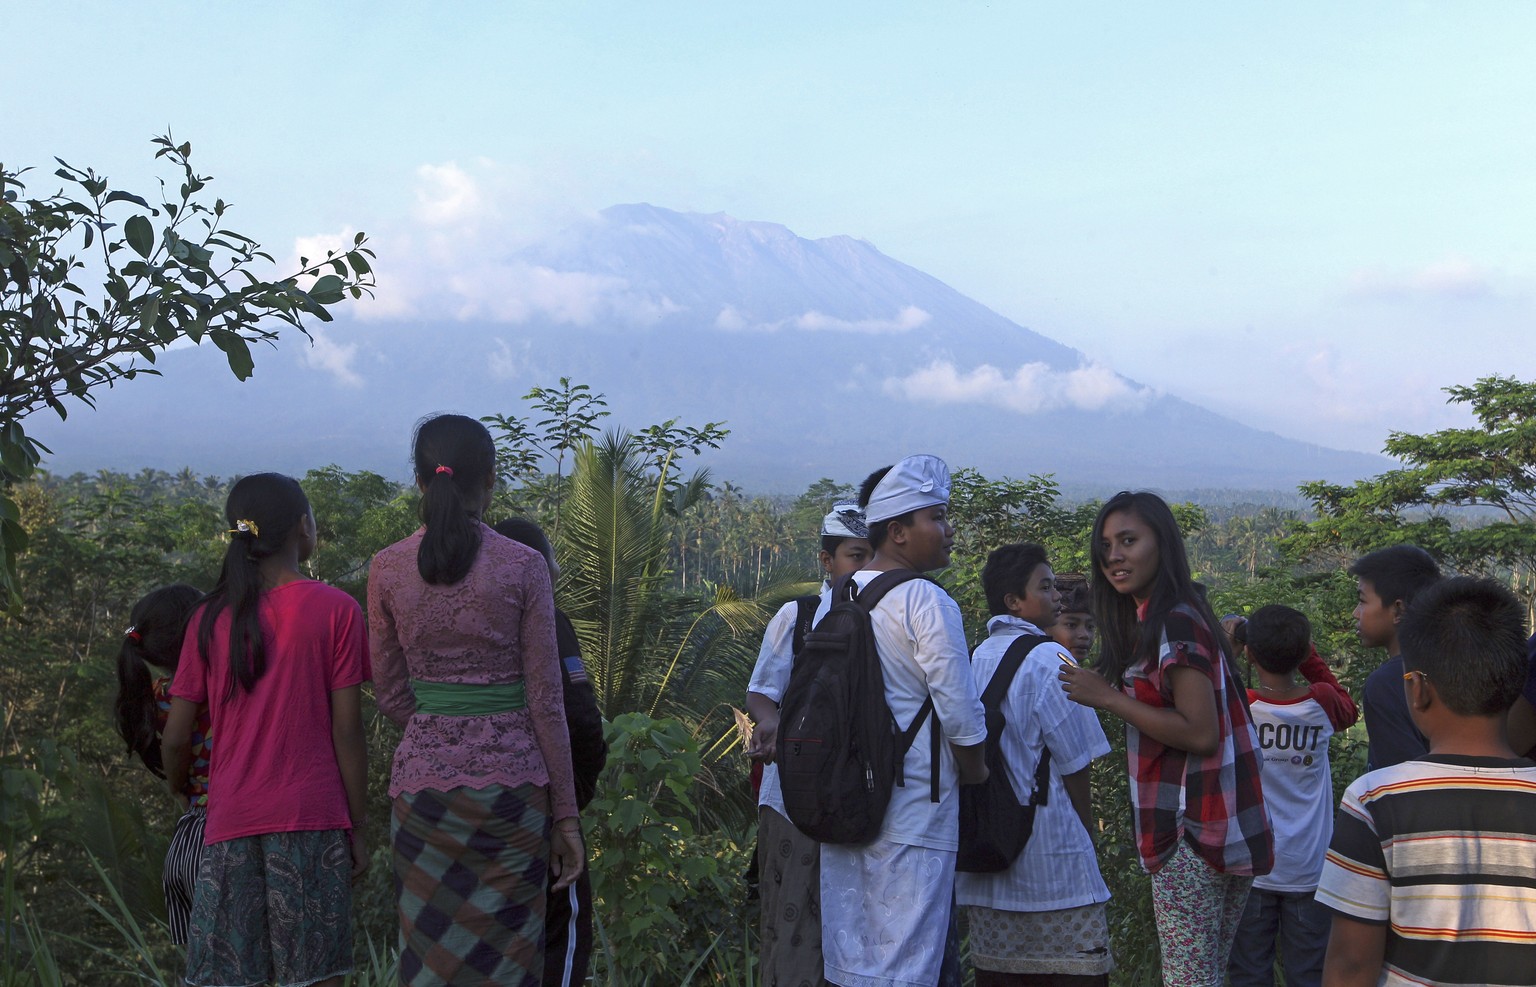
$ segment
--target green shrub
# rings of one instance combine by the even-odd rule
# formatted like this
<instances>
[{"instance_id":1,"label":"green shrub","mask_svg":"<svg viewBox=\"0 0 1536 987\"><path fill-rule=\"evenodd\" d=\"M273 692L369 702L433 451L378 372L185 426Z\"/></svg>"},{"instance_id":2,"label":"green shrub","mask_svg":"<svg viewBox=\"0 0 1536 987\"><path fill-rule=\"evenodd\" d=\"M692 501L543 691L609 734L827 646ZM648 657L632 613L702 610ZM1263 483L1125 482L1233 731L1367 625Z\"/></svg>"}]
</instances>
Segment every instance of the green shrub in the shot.
<instances>
[{"instance_id":1,"label":"green shrub","mask_svg":"<svg viewBox=\"0 0 1536 987\"><path fill-rule=\"evenodd\" d=\"M585 812L597 926L593 973L598 985L681 984L702 975L737 978L755 950L754 929L737 921L722 923L722 917L741 915L743 893L737 876L745 867L752 848L724 833L698 833L691 819L697 814L693 794L702 763L697 743L683 722L627 712L608 723L609 761L596 797Z\"/></svg>"}]
</instances>

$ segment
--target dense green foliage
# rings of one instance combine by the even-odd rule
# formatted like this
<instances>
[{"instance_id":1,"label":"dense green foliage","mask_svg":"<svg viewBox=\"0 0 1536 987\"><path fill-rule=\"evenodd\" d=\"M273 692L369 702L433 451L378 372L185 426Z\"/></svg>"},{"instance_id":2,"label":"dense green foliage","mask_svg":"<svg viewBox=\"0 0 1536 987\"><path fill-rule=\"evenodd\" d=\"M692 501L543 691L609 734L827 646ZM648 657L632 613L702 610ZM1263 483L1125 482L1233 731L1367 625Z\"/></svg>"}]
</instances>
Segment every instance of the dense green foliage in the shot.
<instances>
[{"instance_id":1,"label":"dense green foliage","mask_svg":"<svg viewBox=\"0 0 1536 987\"><path fill-rule=\"evenodd\" d=\"M819 481L798 498L763 499L681 469L683 460L726 439L718 423L697 430L675 423L599 435L603 396L564 381L529 393L530 415L496 420L508 482L490 513L530 513L552 533L562 570L556 595L574 620L609 721L612 760L587 819L602 930L594 971L599 983L752 983L756 920L738 879L752 847L754 810L736 713L766 620L782 601L813 584L817 526L828 505L853 491L832 480ZM147 471L137 474L34 478L13 488L20 522L35 535L18 565L23 606L0 622L0 863L0 983L118 983L131 970L160 983L179 963L159 923L158 871L174 810L160 783L125 753L110 724L114 657L130 605L148 588L176 580L208 588L223 550L221 508L227 485L222 479ZM1319 647L1354 693L1380 656L1362 651L1352 632L1354 585L1337 560L1426 529L1389 524L1351 529L1353 540L1324 556L1318 541L1333 522L1261 504L1201 508L1180 504L1193 563L1218 612L1246 612L1267 602L1289 603L1311 616ZM1065 501L1051 476L992 479L958 468L951 510L958 530L954 562L942 578L961 604L974 640L986 621L977 578L989 548L1015 539L1042 541L1060 571L1083 571L1096 503ZM363 599L371 554L416 526L416 488L377 475L324 465L301 478L315 508L322 544L308 570ZM1149 898L1131 841L1121 725L1105 720L1115 751L1095 766L1100 863L1115 895L1111 906L1118 984L1155 983L1158 967ZM375 716L369 726L372 867L356 891L361 982L386 982L394 941L385 790L397 729ZM1470 534L1452 556L1438 541L1429 546L1461 567L1514 572L1497 540L1478 558ZM1334 766L1340 786L1362 770L1362 733L1358 728L1335 740ZM1496 503L1485 481L1480 503Z\"/></svg>"}]
</instances>

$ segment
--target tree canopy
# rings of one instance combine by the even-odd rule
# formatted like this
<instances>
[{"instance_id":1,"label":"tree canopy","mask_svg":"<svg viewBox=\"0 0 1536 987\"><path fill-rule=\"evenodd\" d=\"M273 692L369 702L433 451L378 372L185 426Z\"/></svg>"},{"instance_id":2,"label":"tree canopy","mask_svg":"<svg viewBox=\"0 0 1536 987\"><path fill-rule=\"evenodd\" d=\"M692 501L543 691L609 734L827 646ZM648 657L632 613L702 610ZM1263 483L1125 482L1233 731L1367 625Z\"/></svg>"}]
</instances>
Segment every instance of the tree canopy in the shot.
<instances>
[{"instance_id":1,"label":"tree canopy","mask_svg":"<svg viewBox=\"0 0 1536 987\"><path fill-rule=\"evenodd\" d=\"M1291 558L1328 565L1340 564L1373 549L1398 542L1417 543L1452 568L1465 573L1511 577L1517 587L1527 587L1536 568L1536 394L1536 383L1503 376L1488 376L1471 385L1446 387L1449 403L1469 405L1478 425L1474 427L1449 428L1422 435L1393 431L1386 441L1384 452L1402 461L1403 467L1345 486L1316 481L1300 488L1311 501L1318 519L1298 528L1283 544Z\"/></svg>"}]
</instances>

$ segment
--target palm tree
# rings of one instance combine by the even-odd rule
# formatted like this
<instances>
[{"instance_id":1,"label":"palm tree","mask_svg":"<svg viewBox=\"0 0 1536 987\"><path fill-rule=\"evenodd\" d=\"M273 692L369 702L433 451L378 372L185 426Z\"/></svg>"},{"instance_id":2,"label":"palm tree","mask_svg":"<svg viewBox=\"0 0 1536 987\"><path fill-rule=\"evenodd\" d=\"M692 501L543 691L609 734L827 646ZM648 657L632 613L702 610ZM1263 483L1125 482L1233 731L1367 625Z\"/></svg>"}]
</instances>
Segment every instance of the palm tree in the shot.
<instances>
[{"instance_id":1,"label":"palm tree","mask_svg":"<svg viewBox=\"0 0 1536 987\"><path fill-rule=\"evenodd\" d=\"M707 762L701 782L745 803L745 786L722 780L743 770L739 764L720 765L736 747L737 729L733 706L741 702L766 621L785 593L785 586L772 582L763 588L773 596L760 600L744 595L733 585L695 578L691 589L680 591L669 586L672 539L680 534L674 520L694 505L685 501L702 496L706 485L701 474L680 488L649 470L634 441L623 433L607 433L602 439L576 448L557 549L563 570L557 593L577 632L601 709L608 718L634 711L682 720L698 738Z\"/></svg>"}]
</instances>

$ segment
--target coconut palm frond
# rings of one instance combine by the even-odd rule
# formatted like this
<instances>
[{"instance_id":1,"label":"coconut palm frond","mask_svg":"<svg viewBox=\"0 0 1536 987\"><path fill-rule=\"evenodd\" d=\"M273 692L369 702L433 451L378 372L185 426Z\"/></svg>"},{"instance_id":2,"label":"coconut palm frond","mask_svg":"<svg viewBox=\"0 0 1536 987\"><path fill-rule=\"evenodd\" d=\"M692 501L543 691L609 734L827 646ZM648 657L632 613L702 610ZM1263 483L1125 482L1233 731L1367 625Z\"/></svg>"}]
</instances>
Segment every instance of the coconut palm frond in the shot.
<instances>
[{"instance_id":1,"label":"coconut palm frond","mask_svg":"<svg viewBox=\"0 0 1536 987\"><path fill-rule=\"evenodd\" d=\"M647 632L658 616L670 535L653 510L650 487L633 440L623 433L608 433L598 442L584 444L575 451L570 490L564 504L565 522L560 533L565 572L562 581L566 611L579 636L604 713L610 716L636 708L647 650Z\"/></svg>"}]
</instances>

